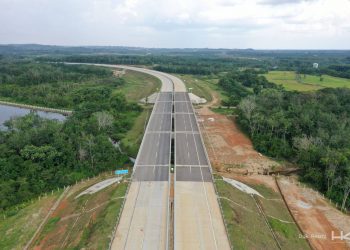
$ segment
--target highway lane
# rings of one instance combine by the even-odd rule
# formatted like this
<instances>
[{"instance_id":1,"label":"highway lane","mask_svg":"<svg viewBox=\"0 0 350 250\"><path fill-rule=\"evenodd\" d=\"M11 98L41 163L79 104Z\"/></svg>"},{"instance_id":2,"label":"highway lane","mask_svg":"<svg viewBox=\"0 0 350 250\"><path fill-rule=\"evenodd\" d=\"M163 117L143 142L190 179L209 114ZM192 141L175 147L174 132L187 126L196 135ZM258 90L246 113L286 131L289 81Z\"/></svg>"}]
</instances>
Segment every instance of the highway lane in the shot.
<instances>
[{"instance_id":1,"label":"highway lane","mask_svg":"<svg viewBox=\"0 0 350 250\"><path fill-rule=\"evenodd\" d=\"M185 85L182 81L182 80L172 75L165 73L145 68L123 65L102 64L90 63L79 63L63 62L66 64L72 64L70 65L79 64L90 65L106 67L113 68L117 68L135 71L148 74L154 76L159 79L161 80L162 84L161 88L161 92L171 92L175 91L180 92L185 92L187 91Z\"/></svg>"},{"instance_id":2,"label":"highway lane","mask_svg":"<svg viewBox=\"0 0 350 250\"><path fill-rule=\"evenodd\" d=\"M132 182L129 189L119 223L112 244L111 249L167 249L168 244L169 216L169 194L170 162L172 126L172 104L173 96L172 92L160 92L158 96L145 132L136 160L132 177Z\"/></svg>"},{"instance_id":3,"label":"highway lane","mask_svg":"<svg viewBox=\"0 0 350 250\"><path fill-rule=\"evenodd\" d=\"M167 249L169 245L168 239L169 221L169 181L170 147L172 133L169 129L169 119L173 103L175 111L174 117L175 127L174 137L175 141L175 167L174 200L174 249L230 249L215 190L212 180L211 170L195 116L186 88L181 80L171 75L150 70L135 67L118 65L117 67L146 73L156 76L162 81L162 93L158 97L137 157L131 184L126 198L124 208L110 249ZM175 90L174 101L172 99L172 90ZM108 67L116 67L109 65L104 65ZM172 126L172 121L170 121L170 129Z\"/></svg>"},{"instance_id":4,"label":"highway lane","mask_svg":"<svg viewBox=\"0 0 350 250\"><path fill-rule=\"evenodd\" d=\"M210 165L200 133L192 105L189 99L188 93L175 93L174 99L175 109L174 119L175 125L175 162L174 205L174 250L183 249L187 250L198 249L230 249L230 245L227 236L215 190L212 178ZM187 101L187 105L182 103ZM181 103L177 107L177 103Z\"/></svg>"}]
</instances>

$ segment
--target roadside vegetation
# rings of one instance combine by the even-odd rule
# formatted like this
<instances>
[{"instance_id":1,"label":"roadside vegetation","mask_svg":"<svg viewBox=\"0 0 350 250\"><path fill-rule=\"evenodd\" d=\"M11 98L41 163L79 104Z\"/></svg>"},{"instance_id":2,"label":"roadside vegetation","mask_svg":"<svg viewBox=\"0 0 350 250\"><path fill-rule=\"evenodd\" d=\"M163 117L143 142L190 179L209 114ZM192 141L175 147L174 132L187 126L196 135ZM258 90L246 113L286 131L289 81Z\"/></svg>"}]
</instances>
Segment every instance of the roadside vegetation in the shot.
<instances>
[{"instance_id":1,"label":"roadside vegetation","mask_svg":"<svg viewBox=\"0 0 350 250\"><path fill-rule=\"evenodd\" d=\"M62 190L58 191L54 191L53 194L49 193L50 194L44 196L39 199L34 199L25 203L22 203L19 207L12 210L0 213L0 249L6 250L15 249L23 249L47 214L55 202L61 194Z\"/></svg>"},{"instance_id":2,"label":"roadside vegetation","mask_svg":"<svg viewBox=\"0 0 350 250\"><path fill-rule=\"evenodd\" d=\"M161 87L161 83L159 79L153 76L146 74L134 71L126 70L124 75L119 76L125 83L117 87L114 91L116 93L121 93L125 96L127 100L133 102L137 102L143 98L150 96L153 93L159 91Z\"/></svg>"},{"instance_id":3,"label":"roadside vegetation","mask_svg":"<svg viewBox=\"0 0 350 250\"><path fill-rule=\"evenodd\" d=\"M89 66L80 67L75 65L43 65L44 70L34 63L25 64L25 66L20 63L10 66L12 72L23 70L27 68L26 72L34 71L36 77L17 82L18 75L14 73L11 82L0 84L0 88L10 85L12 90L18 88L20 92L26 93L21 101L28 103L55 107L60 97L68 103L59 107L67 108L74 107L73 115L69 116L64 123L44 119L33 113L23 117L13 119L5 123L6 131L0 131L0 210L8 209L14 209L13 206L29 200L45 192L74 183L79 180L93 176L103 171L115 169L122 166L128 160L127 156L120 153L114 148L108 139L120 140L132 126L136 118L143 109L135 103L127 101L122 93L112 93L117 86L124 84L124 80L114 77L112 71ZM65 89L64 93L60 92L60 85L54 77L60 71L67 81L83 79L89 79L90 83L69 83L76 87ZM39 102L32 99L37 95L31 95L41 88L44 94L37 94ZM111 78L111 82L104 83L105 75ZM13 99L17 101L15 91L8 96L14 95ZM79 77L73 79L69 76L79 74ZM103 75L102 80L98 78L99 73ZM34 79L45 79L38 81ZM50 80L51 75L54 80Z\"/></svg>"},{"instance_id":4,"label":"roadside vegetation","mask_svg":"<svg viewBox=\"0 0 350 250\"><path fill-rule=\"evenodd\" d=\"M252 196L241 191L233 187L217 176L215 183L223 210L223 214L231 243L234 249L279 249L278 244L284 249L310 249L305 239L299 238L300 231L294 222L285 205L280 194L265 186L261 185L254 185L250 184L248 185L258 191L264 198L257 196ZM262 212L258 209L258 205L262 208ZM273 233L277 237L274 239Z\"/></svg>"},{"instance_id":5,"label":"roadside vegetation","mask_svg":"<svg viewBox=\"0 0 350 250\"><path fill-rule=\"evenodd\" d=\"M267 81L260 71L252 70L245 71L234 71L220 79L219 84L230 96L228 105L237 105L238 121L242 129L248 133L252 140L255 148L262 153L278 159L286 159L299 165L302 170L300 174L302 180L311 184L318 190L322 192L329 198L340 204L342 210L348 209L350 205L350 156L349 151L350 143L350 88L326 88L311 92L288 92L281 87Z\"/></svg>"},{"instance_id":6,"label":"roadside vegetation","mask_svg":"<svg viewBox=\"0 0 350 250\"><path fill-rule=\"evenodd\" d=\"M60 205L54 212L42 230L36 238L30 248L53 249L80 249L84 248L89 249L107 249L116 223L118 218L128 185L128 182L125 180L120 183L116 183L94 194L84 195L78 198L74 198L87 188L92 185L99 182L104 179L108 178L108 174L85 182L78 183L77 185L73 186L68 194L62 201Z\"/></svg>"}]
</instances>

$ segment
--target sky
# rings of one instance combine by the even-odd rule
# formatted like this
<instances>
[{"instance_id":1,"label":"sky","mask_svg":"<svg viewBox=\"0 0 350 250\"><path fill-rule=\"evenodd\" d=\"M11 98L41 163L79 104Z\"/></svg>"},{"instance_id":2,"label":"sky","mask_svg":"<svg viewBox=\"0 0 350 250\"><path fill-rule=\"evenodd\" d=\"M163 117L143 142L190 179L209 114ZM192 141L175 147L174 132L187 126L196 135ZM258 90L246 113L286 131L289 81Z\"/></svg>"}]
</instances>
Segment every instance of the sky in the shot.
<instances>
[{"instance_id":1,"label":"sky","mask_svg":"<svg viewBox=\"0 0 350 250\"><path fill-rule=\"evenodd\" d=\"M0 0L0 44L11 44L32 43L54 45L104 45L167 48L230 48L279 49L350 49L350 0Z\"/></svg>"}]
</instances>

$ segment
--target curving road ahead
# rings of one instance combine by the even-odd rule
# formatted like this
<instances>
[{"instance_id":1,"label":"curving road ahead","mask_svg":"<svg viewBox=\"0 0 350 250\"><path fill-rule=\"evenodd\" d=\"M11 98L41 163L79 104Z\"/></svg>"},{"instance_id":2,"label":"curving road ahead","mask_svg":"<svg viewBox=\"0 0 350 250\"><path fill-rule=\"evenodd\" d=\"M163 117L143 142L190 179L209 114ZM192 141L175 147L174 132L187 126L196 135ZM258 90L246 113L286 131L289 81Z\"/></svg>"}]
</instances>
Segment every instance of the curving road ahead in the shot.
<instances>
[{"instance_id":1,"label":"curving road ahead","mask_svg":"<svg viewBox=\"0 0 350 250\"><path fill-rule=\"evenodd\" d=\"M133 172L132 179L120 220L110 248L114 250L125 249L183 249L187 250L200 249L231 249L226 233L212 179L211 168L200 132L194 110L184 84L180 79L172 75L152 70L129 66L92 64L97 66L116 67L150 74L160 79L162 83L161 91L158 96L145 132L136 160ZM170 223L169 201L170 187L170 165L175 163L174 194L174 223ZM171 163L171 141L174 140L174 163ZM174 232L173 237L169 237L169 232ZM173 243L168 239L173 238Z\"/></svg>"}]
</instances>

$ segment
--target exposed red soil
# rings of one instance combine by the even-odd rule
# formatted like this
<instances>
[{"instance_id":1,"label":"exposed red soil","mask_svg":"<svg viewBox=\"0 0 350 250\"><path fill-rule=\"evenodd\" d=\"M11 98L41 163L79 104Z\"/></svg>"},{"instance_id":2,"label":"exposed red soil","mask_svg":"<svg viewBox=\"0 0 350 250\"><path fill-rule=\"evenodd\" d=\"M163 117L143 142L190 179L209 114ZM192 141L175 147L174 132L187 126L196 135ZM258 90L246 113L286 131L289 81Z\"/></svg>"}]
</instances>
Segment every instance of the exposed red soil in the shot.
<instances>
[{"instance_id":1,"label":"exposed red soil","mask_svg":"<svg viewBox=\"0 0 350 250\"><path fill-rule=\"evenodd\" d=\"M219 175L232 178L248 184L263 184L273 189L274 191L279 192L278 188L272 176L261 175L265 172L272 169L281 167L280 164L266 157L255 151L249 138L241 132L235 123L235 120L224 115L214 113L209 108L212 102L196 110L201 130L208 154L213 168ZM301 189L296 183L290 183L287 185L282 185L281 189L293 216L302 230L305 236L307 236L311 245L316 249L350 249L345 241L335 240L331 240L331 234L333 230L335 236L340 236L340 231L344 231L344 235L350 232L350 217L343 214L336 209L320 196L316 195L314 191L304 192ZM310 205L312 206L308 209L300 206L300 201ZM218 103L214 99L213 103Z\"/></svg>"},{"instance_id":2,"label":"exposed red soil","mask_svg":"<svg viewBox=\"0 0 350 250\"><path fill-rule=\"evenodd\" d=\"M329 212L333 214L337 210L330 206L324 198L310 189L301 187L285 178L283 178L278 181L283 195L294 217L304 233L304 236L308 238L311 245L316 249L322 249L326 250L331 249L350 249L349 245L346 244L346 241L337 239L332 239L332 231L335 236L340 236L340 231L345 230L331 221L328 217ZM344 215L339 212L338 215L338 220L348 220L349 226L350 228L350 220L349 216ZM343 231L346 234L350 231Z\"/></svg>"},{"instance_id":3,"label":"exposed red soil","mask_svg":"<svg viewBox=\"0 0 350 250\"><path fill-rule=\"evenodd\" d=\"M210 113L206 110L204 115L200 108L198 111L199 122L203 135L204 141L207 146L207 150L212 163L213 168L220 172L227 172L227 171L245 174L258 173L262 174L274 167L279 167L279 164L262 155L255 151L251 142L248 137L239 130L232 119L224 115L216 114L212 112Z\"/></svg>"}]
</instances>

